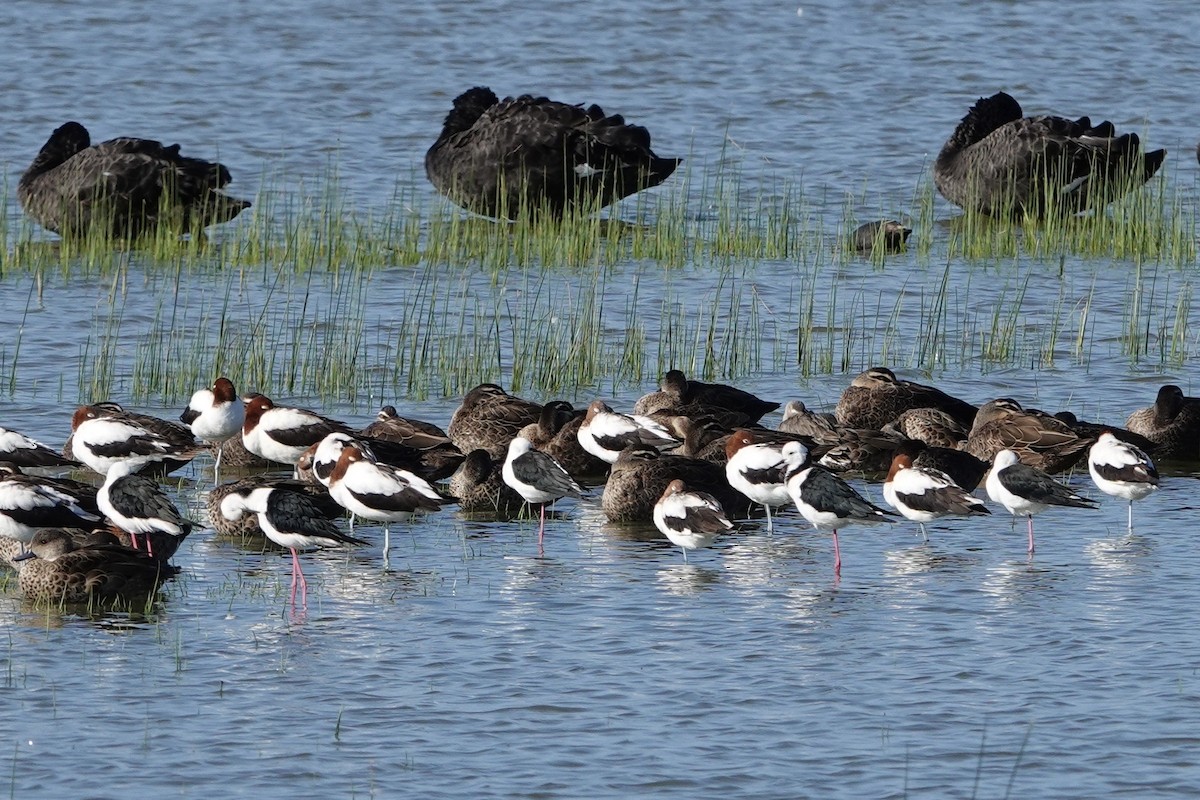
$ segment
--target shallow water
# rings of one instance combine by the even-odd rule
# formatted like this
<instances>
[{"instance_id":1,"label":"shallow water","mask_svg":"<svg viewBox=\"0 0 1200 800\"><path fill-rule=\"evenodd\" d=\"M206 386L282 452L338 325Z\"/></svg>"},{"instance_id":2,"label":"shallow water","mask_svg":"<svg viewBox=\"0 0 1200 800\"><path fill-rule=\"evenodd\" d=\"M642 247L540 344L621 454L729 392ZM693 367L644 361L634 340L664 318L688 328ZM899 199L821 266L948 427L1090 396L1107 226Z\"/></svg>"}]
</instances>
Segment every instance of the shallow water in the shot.
<instances>
[{"instance_id":1,"label":"shallow water","mask_svg":"<svg viewBox=\"0 0 1200 800\"><path fill-rule=\"evenodd\" d=\"M909 525L845 531L843 580L833 583L830 542L789 514L771 538L753 521L688 563L649 531L606 526L595 496L562 505L538 559L535 525L467 521L451 510L394 530L391 570L381 570L378 547L304 556L311 587L307 615L287 611L288 557L196 532L176 557L184 570L149 617L68 615L27 607L10 585L0 598L0 622L8 631L1 717L11 796L113 796L135 781L141 795L290 797L294 795L472 797L1194 797L1200 789L1195 730L1200 646L1191 617L1200 565L1191 536L1199 494L1194 476L1180 474L1136 508L1137 534L1125 534L1123 504L1039 516L1037 556L1025 558L1023 532L1004 517L933 526L926 545ZM1167 3L1099 4L934 2L925 6L743 3L731 8L629 2L400 7L368 0L352 12L296 0L262 7L238 3L151 14L128 0L95 5L15 1L0 7L0 161L7 175L10 239L31 235L10 188L52 128L74 117L100 138L132 134L180 141L197 155L218 155L234 172L233 192L253 197L262 185L311 191L335 165L343 193L358 209L382 208L400 190L436 206L420 165L454 93L475 83L601 104L651 128L660 154L685 156L694 181L725 164L741 167L747 199L774 178L802 181L815 226L832 239L848 207L859 218L918 213L912 200L945 136L977 96L1007 88L1032 111L1103 116L1170 150L1164 178L1193 207L1198 12ZM814 281L792 260L737 264L741 309L763 312L762 360L739 381L765 397L831 407L851 374L881 359L889 314L901 309L886 359L911 378L925 325L917 313L951 265L950 355L938 362L936 383L975 402L1006 394L1032 405L1117 423L1170 379L1190 390L1195 334L1179 358L1157 359L1157 326L1181 303L1189 322L1192 266L1142 264L1155 343L1136 361L1122 348L1127 293L1140 284L1136 264L1112 258L947 260L942 249L954 210L938 200L936 225L913 235L933 244L878 265L826 257ZM89 363L117 296L122 310L111 398L127 402L137 353L165 303L205 337L225 296L234 322L254 320L268 296L289 335L337 326L338 278L316 274L310 304L272 294L272 270L246 277L148 270L134 258L121 277L5 274L0 299L0 423L60 444L74 403L92 394ZM377 270L361 302L364 365L380 373L358 395L327 403L303 387L257 387L361 424L385 401L444 425L457 402L455 387L410 400L385 368L419 268ZM604 292L621 309L636 278L639 298L628 316L658 326L665 303L704 307L728 289L714 264L690 264L678 271L633 262L612 268ZM795 364L797 309L810 290L832 329L834 375L803 377ZM522 270L497 276L464 264L454 286L466 296L507 299L513 325L528 299ZM980 333L1023 285L1019 359L985 361ZM639 383L575 387L573 399L612 394L625 405L655 381L653 357ZM212 476L208 461L185 473L177 497L195 513ZM183 403L162 396L129 405L174 417ZM589 272L550 273L554 286L586 285ZM1078 349L1072 324L1087 324Z\"/></svg>"}]
</instances>

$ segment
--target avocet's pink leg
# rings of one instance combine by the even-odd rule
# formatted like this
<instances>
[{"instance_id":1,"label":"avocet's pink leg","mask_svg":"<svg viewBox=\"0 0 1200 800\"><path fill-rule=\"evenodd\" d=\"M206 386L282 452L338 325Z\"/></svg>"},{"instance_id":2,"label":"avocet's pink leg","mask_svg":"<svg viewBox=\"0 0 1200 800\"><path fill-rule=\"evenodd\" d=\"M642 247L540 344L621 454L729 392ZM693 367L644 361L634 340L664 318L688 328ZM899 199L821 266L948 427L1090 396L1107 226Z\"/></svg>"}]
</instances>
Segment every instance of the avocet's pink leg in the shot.
<instances>
[{"instance_id":1,"label":"avocet's pink leg","mask_svg":"<svg viewBox=\"0 0 1200 800\"><path fill-rule=\"evenodd\" d=\"M301 590L301 606L306 609L307 595L307 587L306 580L296 554L294 550L293 553L295 560L295 568L299 577L299 579Z\"/></svg>"},{"instance_id":2,"label":"avocet's pink leg","mask_svg":"<svg viewBox=\"0 0 1200 800\"><path fill-rule=\"evenodd\" d=\"M295 598L297 586L297 581L298 559L296 548L290 548L293 556L292 573L292 579L290 595L290 603L294 608L295 604Z\"/></svg>"},{"instance_id":3,"label":"avocet's pink leg","mask_svg":"<svg viewBox=\"0 0 1200 800\"><path fill-rule=\"evenodd\" d=\"M841 567L841 562L840 549L836 530L833 530L833 541L835 557L834 571L836 575L840 577Z\"/></svg>"}]
</instances>

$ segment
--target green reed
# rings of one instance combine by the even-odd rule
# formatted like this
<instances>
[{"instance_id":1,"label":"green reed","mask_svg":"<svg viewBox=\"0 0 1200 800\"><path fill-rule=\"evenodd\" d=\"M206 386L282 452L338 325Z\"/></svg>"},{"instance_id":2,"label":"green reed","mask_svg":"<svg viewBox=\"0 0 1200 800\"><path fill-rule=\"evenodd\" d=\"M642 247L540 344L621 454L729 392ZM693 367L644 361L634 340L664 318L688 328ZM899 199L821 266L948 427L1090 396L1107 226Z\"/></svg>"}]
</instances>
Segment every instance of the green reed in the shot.
<instances>
[{"instance_id":1,"label":"green reed","mask_svg":"<svg viewBox=\"0 0 1200 800\"><path fill-rule=\"evenodd\" d=\"M24 223L4 261L4 274L27 273L65 283L82 276L103 276L108 292L79 351L79 397L181 398L223 373L244 389L335 398L455 395L486 379L540 394L568 394L584 387L641 385L674 365L709 379L791 369L804 377L884 362L923 369L1054 366L1060 352L1087 360L1098 310L1092 304L1097 279L1080 299L1072 285L1083 257L1136 264L1122 319L1121 351L1133 360L1180 364L1197 348L1190 324L1191 283L1177 268L1194 258L1191 211L1161 180L1132 193L1104 213L1015 223L966 214L938 224L934 192L923 178L911 192L916 231L908 253L859 258L843 245L867 196L847 196L837 232L824 234L802 185L770 176L751 181L735 167L686 169L660 192L636 195L609 212L498 222L471 216L418 190L416 181L400 182L388 206L363 212L347 202L335 175L309 182L268 174L250 211L210 235L157 233L132 248L97 235L78 242L48 243ZM20 333L0 350L0 373L15 393L23 340ZM1046 309L1025 299L1033 275L1056 284ZM985 303L971 289L998 280L1009 290ZM371 301L373 286L389 284L387 308Z\"/></svg>"}]
</instances>

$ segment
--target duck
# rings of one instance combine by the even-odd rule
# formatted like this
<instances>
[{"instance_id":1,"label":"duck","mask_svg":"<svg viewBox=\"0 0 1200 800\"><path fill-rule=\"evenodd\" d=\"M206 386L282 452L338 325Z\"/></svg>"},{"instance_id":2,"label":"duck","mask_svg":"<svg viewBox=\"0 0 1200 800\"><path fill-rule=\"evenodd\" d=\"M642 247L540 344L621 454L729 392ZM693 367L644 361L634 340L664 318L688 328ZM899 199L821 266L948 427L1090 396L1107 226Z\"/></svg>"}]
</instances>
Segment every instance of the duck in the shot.
<instances>
[{"instance_id":1,"label":"duck","mask_svg":"<svg viewBox=\"0 0 1200 800\"><path fill-rule=\"evenodd\" d=\"M1133 530L1133 503L1150 495L1159 488L1160 480L1158 471L1150 457L1140 448L1119 439L1112 432L1104 431L1089 450L1088 459L1089 474L1096 485L1103 493L1129 501L1127 529L1131 534Z\"/></svg>"},{"instance_id":2,"label":"duck","mask_svg":"<svg viewBox=\"0 0 1200 800\"><path fill-rule=\"evenodd\" d=\"M1161 460L1200 460L1200 398L1188 397L1178 385L1168 384L1158 389L1154 405L1131 412L1124 425L1129 431L1143 436L1154 444L1154 456Z\"/></svg>"},{"instance_id":3,"label":"duck","mask_svg":"<svg viewBox=\"0 0 1200 800\"><path fill-rule=\"evenodd\" d=\"M651 148L651 133L644 127L627 124L621 115L608 115L597 105L583 107L528 94L500 100L491 89L477 85L456 97L438 138L425 155L426 175L437 190L465 209L494 219L515 219L523 214L561 216L573 210L592 212L639 191L661 184L676 170L682 159L658 157Z\"/></svg>"},{"instance_id":4,"label":"duck","mask_svg":"<svg viewBox=\"0 0 1200 800\"><path fill-rule=\"evenodd\" d=\"M1057 482L1044 471L1021 462L1016 451L1004 448L996 454L986 481L986 491L991 500L1001 505L1014 516L1028 516L1028 552L1031 556L1035 551L1033 516L1053 506L1096 509L1096 502L1080 495L1068 486Z\"/></svg>"},{"instance_id":5,"label":"duck","mask_svg":"<svg viewBox=\"0 0 1200 800\"><path fill-rule=\"evenodd\" d=\"M729 439L735 429L727 429L717 418L707 415L693 417L684 415L666 416L659 414L651 419L661 419L665 427L682 442L673 454L725 464L727 460L726 450Z\"/></svg>"},{"instance_id":6,"label":"duck","mask_svg":"<svg viewBox=\"0 0 1200 800\"><path fill-rule=\"evenodd\" d=\"M778 427L780 432L810 439L817 443L832 447L840 442L835 414L825 412L816 412L811 410L801 400L791 400L784 405L783 418Z\"/></svg>"},{"instance_id":7,"label":"duck","mask_svg":"<svg viewBox=\"0 0 1200 800\"><path fill-rule=\"evenodd\" d=\"M509 520L517 517L525 503L524 498L503 480L502 471L503 463L493 460L488 450L479 448L467 454L458 470L450 479L449 493L458 500L460 512L492 515L498 520Z\"/></svg>"},{"instance_id":8,"label":"duck","mask_svg":"<svg viewBox=\"0 0 1200 800\"><path fill-rule=\"evenodd\" d=\"M579 433L586 421L586 412L577 411L568 401L556 400L544 404L538 422L527 425L519 431L518 435L530 440L535 448L555 458L574 479L579 480L606 475L609 466L607 462L587 451L582 444Z\"/></svg>"},{"instance_id":9,"label":"duck","mask_svg":"<svg viewBox=\"0 0 1200 800\"><path fill-rule=\"evenodd\" d=\"M928 539L925 524L941 517L990 515L990 511L982 501L957 484L947 473L934 468L915 465L912 456L906 452L897 452L894 457L888 474L883 485L884 500L908 520L917 522L923 538Z\"/></svg>"},{"instance_id":10,"label":"duck","mask_svg":"<svg viewBox=\"0 0 1200 800\"><path fill-rule=\"evenodd\" d=\"M683 481L677 479L670 482L654 506L653 519L656 526L672 543L680 547L686 564L688 560L688 551L710 546L718 535L733 528L733 524L725 515L720 503L708 493L689 490Z\"/></svg>"},{"instance_id":11,"label":"duck","mask_svg":"<svg viewBox=\"0 0 1200 800\"><path fill-rule=\"evenodd\" d=\"M930 446L946 448L958 448L969 438L969 428L965 427L946 412L931 406L904 411L881 429L885 432L895 432L909 439L919 440Z\"/></svg>"},{"instance_id":12,"label":"duck","mask_svg":"<svg viewBox=\"0 0 1200 800\"><path fill-rule=\"evenodd\" d=\"M422 450L451 443L451 439L441 427L425 421L401 416L394 405L384 405L377 414L375 420L360 430L359 435L366 438L388 440Z\"/></svg>"},{"instance_id":13,"label":"duck","mask_svg":"<svg viewBox=\"0 0 1200 800\"><path fill-rule=\"evenodd\" d=\"M828 530L832 532L834 552L834 574L840 577L842 563L837 531L851 524L894 523L895 513L879 507L869 501L838 476L811 461L809 450L800 442L791 442L783 446L782 453L786 467L785 480L790 497L803 517L817 530Z\"/></svg>"},{"instance_id":14,"label":"duck","mask_svg":"<svg viewBox=\"0 0 1200 800\"><path fill-rule=\"evenodd\" d=\"M837 424L842 427L879 430L893 421L903 412L915 408L930 407L943 410L962 426L970 426L975 418L976 407L935 387L898 379L893 371L885 367L871 367L855 377L840 397L834 412Z\"/></svg>"},{"instance_id":15,"label":"duck","mask_svg":"<svg viewBox=\"0 0 1200 800\"><path fill-rule=\"evenodd\" d=\"M739 518L750 515L752 501L730 486L723 466L709 461L662 453L653 447L635 445L624 449L612 467L601 497L602 510L609 522L634 522L653 523L653 507L672 480L679 479L692 489L705 492L715 497L727 514Z\"/></svg>"},{"instance_id":16,"label":"duck","mask_svg":"<svg viewBox=\"0 0 1200 800\"><path fill-rule=\"evenodd\" d=\"M877 251L892 254L902 252L906 249L907 241L913 230L905 226L900 221L888 219L868 222L857 227L850 236L850 244L853 249L862 254L869 254Z\"/></svg>"},{"instance_id":17,"label":"duck","mask_svg":"<svg viewBox=\"0 0 1200 800\"><path fill-rule=\"evenodd\" d=\"M780 408L780 403L764 400L745 390L729 385L688 379L682 370L672 369L664 373L658 390L645 395L636 402L634 408L634 414L649 415L657 411L668 410L674 415L695 416L705 414L719 415L720 410L744 416L732 422L735 428L759 423L763 416Z\"/></svg>"},{"instance_id":18,"label":"duck","mask_svg":"<svg viewBox=\"0 0 1200 800\"><path fill-rule=\"evenodd\" d=\"M167 226L183 233L230 221L252 204L220 191L231 181L231 174L224 165L181 155L178 143L168 146L153 140L123 137L92 145L88 129L74 120L55 129L18 181L17 196L24 211L41 226L68 239L83 239L91 230L112 238L132 240Z\"/></svg>"},{"instance_id":19,"label":"duck","mask_svg":"<svg viewBox=\"0 0 1200 800\"><path fill-rule=\"evenodd\" d=\"M992 461L997 453L1006 449L1016 452L1022 463L1048 473L1064 472L1085 457L1094 439L1078 434L1067 424L1045 413L1023 407L1013 398L998 398L986 403L980 408L964 448L968 452L982 460Z\"/></svg>"},{"instance_id":20,"label":"duck","mask_svg":"<svg viewBox=\"0 0 1200 800\"><path fill-rule=\"evenodd\" d=\"M538 422L543 408L540 404L509 394L499 385L485 382L467 392L458 408L453 412L447 432L454 443L463 454L479 448L487 449L495 460L503 460L510 441L527 425Z\"/></svg>"},{"instance_id":21,"label":"duck","mask_svg":"<svg viewBox=\"0 0 1200 800\"><path fill-rule=\"evenodd\" d=\"M996 217L1027 214L1038 217L1060 212L1071 214L1102 207L1149 180L1165 162L1166 150L1142 151L1139 137L1134 132L1118 136L1110 121L1093 125L1087 116L1074 120L1048 115L1025 117L1019 103L1003 90L989 97L980 97L963 118L937 156L933 169L935 186L946 199L966 210Z\"/></svg>"},{"instance_id":22,"label":"duck","mask_svg":"<svg viewBox=\"0 0 1200 800\"><path fill-rule=\"evenodd\" d=\"M25 552L15 557L20 564L18 584L25 598L32 601L62 604L99 603L103 604L140 602L153 595L161 583L178 572L176 568L165 566L143 554L125 547L110 544L78 545L67 531L46 528L34 536Z\"/></svg>"}]
</instances>

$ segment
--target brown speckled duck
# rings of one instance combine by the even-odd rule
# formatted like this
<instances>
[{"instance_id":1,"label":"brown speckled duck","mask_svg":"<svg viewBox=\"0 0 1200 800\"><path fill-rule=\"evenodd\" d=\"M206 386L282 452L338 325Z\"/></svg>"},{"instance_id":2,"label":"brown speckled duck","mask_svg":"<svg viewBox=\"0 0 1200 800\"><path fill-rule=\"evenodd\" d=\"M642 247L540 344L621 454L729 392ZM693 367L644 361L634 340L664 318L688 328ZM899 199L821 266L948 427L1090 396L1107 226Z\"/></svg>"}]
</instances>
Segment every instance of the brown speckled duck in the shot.
<instances>
[{"instance_id":1,"label":"brown speckled duck","mask_svg":"<svg viewBox=\"0 0 1200 800\"><path fill-rule=\"evenodd\" d=\"M173 568L165 566L139 552L117 545L106 544L79 546L68 532L52 529L44 529L36 534L26 553L16 557L21 563L18 584L27 600L60 604L132 602L143 601L158 588L161 582L178 571Z\"/></svg>"},{"instance_id":2,"label":"brown speckled duck","mask_svg":"<svg viewBox=\"0 0 1200 800\"><path fill-rule=\"evenodd\" d=\"M450 479L449 492L458 500L460 510L467 513L492 515L499 520L515 519L524 505L524 499L513 489L504 482L502 475L503 461L494 460L486 449L479 448L468 453L459 469Z\"/></svg>"},{"instance_id":3,"label":"brown speckled duck","mask_svg":"<svg viewBox=\"0 0 1200 800\"><path fill-rule=\"evenodd\" d=\"M614 464L602 496L602 509L610 522L652 522L654 506L672 480L680 479L698 491L703 491L714 496L730 516L739 517L749 515L752 502L729 485L723 466L717 463L679 456L661 454L653 447L633 446L623 451Z\"/></svg>"},{"instance_id":4,"label":"brown speckled duck","mask_svg":"<svg viewBox=\"0 0 1200 800\"><path fill-rule=\"evenodd\" d=\"M690 416L720 409L745 415L745 419L735 422L740 426L757 423L765 415L779 408L779 403L765 401L746 391L724 384L689 380L681 370L673 369L665 373L660 385L660 389L642 397L634 404L634 413L648 415L660 410L669 410L676 414L685 413Z\"/></svg>"},{"instance_id":5,"label":"brown speckled duck","mask_svg":"<svg viewBox=\"0 0 1200 800\"><path fill-rule=\"evenodd\" d=\"M1154 444L1154 455L1157 460L1200 460L1200 398L1187 397L1178 385L1168 384L1159 389L1155 402L1152 406L1135 411L1126 419L1126 427L1132 432L1143 436Z\"/></svg>"},{"instance_id":6,"label":"brown speckled duck","mask_svg":"<svg viewBox=\"0 0 1200 800\"><path fill-rule=\"evenodd\" d=\"M1025 409L1016 401L1010 398L1000 398L984 404L979 410L965 447L968 453L989 462L1002 450L1014 450L1023 464L1048 473L1063 472L1085 457L1093 439L1078 434L1065 423L1047 414Z\"/></svg>"},{"instance_id":7,"label":"brown speckled duck","mask_svg":"<svg viewBox=\"0 0 1200 800\"><path fill-rule=\"evenodd\" d=\"M836 422L843 427L872 429L878 430L892 422L903 412L915 408L932 407L946 412L962 426L972 425L977 408L934 387L898 379L892 371L884 367L873 367L856 376L842 394L835 409Z\"/></svg>"},{"instance_id":8,"label":"brown speckled duck","mask_svg":"<svg viewBox=\"0 0 1200 800\"><path fill-rule=\"evenodd\" d=\"M480 448L488 450L494 460L502 460L507 451L509 442L516 437L522 428L539 420L542 409L541 405L509 394L497 384L484 383L470 390L452 416L447 432L461 452L467 453Z\"/></svg>"},{"instance_id":9,"label":"brown speckled duck","mask_svg":"<svg viewBox=\"0 0 1200 800\"><path fill-rule=\"evenodd\" d=\"M561 400L548 402L544 405L538 421L522 428L519 435L530 440L535 448L553 457L574 479L605 476L610 464L585 450L580 441L578 433L586 418L585 412L575 410L570 403Z\"/></svg>"}]
</instances>

